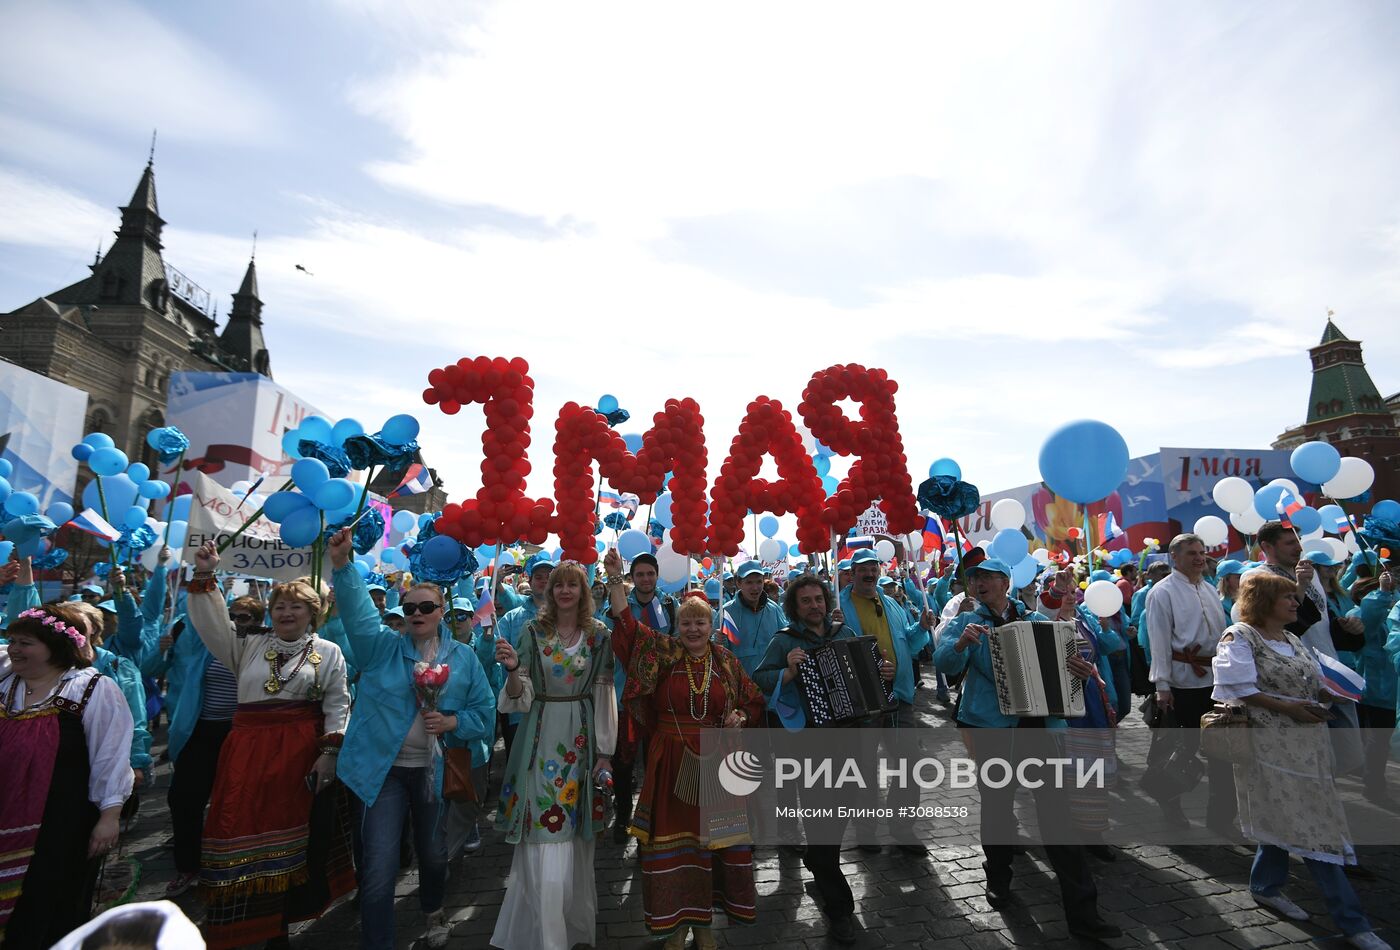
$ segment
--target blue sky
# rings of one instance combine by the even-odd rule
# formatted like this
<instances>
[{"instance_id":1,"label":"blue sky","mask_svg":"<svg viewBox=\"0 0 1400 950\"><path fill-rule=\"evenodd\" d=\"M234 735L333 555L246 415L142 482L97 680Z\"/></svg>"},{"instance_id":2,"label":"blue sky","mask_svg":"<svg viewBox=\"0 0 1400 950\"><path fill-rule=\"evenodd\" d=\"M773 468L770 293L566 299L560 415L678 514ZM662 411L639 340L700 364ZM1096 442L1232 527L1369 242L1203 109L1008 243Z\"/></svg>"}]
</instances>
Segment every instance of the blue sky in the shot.
<instances>
[{"instance_id":1,"label":"blue sky","mask_svg":"<svg viewBox=\"0 0 1400 950\"><path fill-rule=\"evenodd\" d=\"M405 4L366 0L288 4L20 3L0 2L0 309L12 309L80 277L139 177L153 126L167 259L229 306L257 229L259 272L275 378L327 412L373 423L405 409L423 417L427 450L456 494L476 489L480 415L442 418L417 399L428 369L464 355L526 356L537 382L533 490L545 496L556 407L611 392L642 421L673 395L700 400L715 472L748 401L764 393L794 408L812 371L841 361L883 366L900 382L901 429L916 477L934 457L953 456L986 492L1034 480L1039 444L1063 420L1096 416L1120 428L1135 455L1170 446L1261 446L1304 416L1309 378L1305 348L1318 338L1329 305L1346 333L1361 339L1381 391L1400 389L1395 313L1400 312L1400 67L1400 11L1388 3L1101 4L759 4Z\"/></svg>"}]
</instances>

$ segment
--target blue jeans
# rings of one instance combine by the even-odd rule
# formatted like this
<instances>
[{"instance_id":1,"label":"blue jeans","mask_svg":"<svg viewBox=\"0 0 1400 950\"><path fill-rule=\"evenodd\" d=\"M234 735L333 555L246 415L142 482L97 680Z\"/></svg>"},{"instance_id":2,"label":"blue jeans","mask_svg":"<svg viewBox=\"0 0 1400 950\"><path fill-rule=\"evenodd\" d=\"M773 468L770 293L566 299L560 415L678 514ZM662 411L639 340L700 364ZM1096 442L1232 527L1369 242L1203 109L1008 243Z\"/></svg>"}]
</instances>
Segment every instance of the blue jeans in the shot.
<instances>
[{"instance_id":1,"label":"blue jeans","mask_svg":"<svg viewBox=\"0 0 1400 950\"><path fill-rule=\"evenodd\" d=\"M400 842L406 814L411 814L419 872L419 901L425 914L442 909L448 864L438 825L442 802L428 800L426 768L391 767L377 798L372 806L361 805L360 834L362 845L362 861L360 875L361 947L370 950L394 947L396 930L394 896L400 861Z\"/></svg>"},{"instance_id":2,"label":"blue jeans","mask_svg":"<svg viewBox=\"0 0 1400 950\"><path fill-rule=\"evenodd\" d=\"M1342 865L1305 858L1305 863L1323 894L1330 914L1343 933L1348 936L1366 932L1372 929L1361 908L1360 901L1346 877ZM1277 896L1287 881L1289 870L1289 852L1277 846L1260 844L1250 873L1250 889L1252 893L1268 897Z\"/></svg>"}]
</instances>

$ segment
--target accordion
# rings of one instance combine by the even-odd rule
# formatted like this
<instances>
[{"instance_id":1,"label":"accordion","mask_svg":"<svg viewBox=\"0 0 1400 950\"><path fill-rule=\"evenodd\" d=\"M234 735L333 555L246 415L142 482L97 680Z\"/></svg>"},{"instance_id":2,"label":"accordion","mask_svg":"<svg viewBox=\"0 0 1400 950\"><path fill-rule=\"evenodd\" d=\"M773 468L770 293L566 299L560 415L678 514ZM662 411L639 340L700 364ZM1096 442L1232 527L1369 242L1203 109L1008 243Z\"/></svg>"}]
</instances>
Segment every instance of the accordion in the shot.
<instances>
[{"instance_id":1,"label":"accordion","mask_svg":"<svg viewBox=\"0 0 1400 950\"><path fill-rule=\"evenodd\" d=\"M1072 718L1085 715L1084 683L1066 670L1067 660L1079 652L1076 625L1071 622L1016 621L994 628L989 635L991 656L1000 711L1003 715L1023 717L1042 716Z\"/></svg>"},{"instance_id":2,"label":"accordion","mask_svg":"<svg viewBox=\"0 0 1400 950\"><path fill-rule=\"evenodd\" d=\"M897 710L898 704L893 695L893 682L884 682L879 673L879 665L882 659L876 637L858 637L836 640L807 652L807 659L798 666L796 679L809 726L844 725Z\"/></svg>"}]
</instances>

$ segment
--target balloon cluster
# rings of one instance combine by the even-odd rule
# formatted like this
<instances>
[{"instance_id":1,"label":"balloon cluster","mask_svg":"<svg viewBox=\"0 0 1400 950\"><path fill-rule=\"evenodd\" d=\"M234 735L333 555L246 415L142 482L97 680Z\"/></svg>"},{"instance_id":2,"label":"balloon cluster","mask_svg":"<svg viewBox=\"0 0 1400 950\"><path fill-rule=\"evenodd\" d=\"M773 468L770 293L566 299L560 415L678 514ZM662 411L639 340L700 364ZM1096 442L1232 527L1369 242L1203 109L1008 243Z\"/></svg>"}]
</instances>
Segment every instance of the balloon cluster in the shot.
<instances>
[{"instance_id":1,"label":"balloon cluster","mask_svg":"<svg viewBox=\"0 0 1400 950\"><path fill-rule=\"evenodd\" d=\"M431 518L419 528L417 540L408 553L409 567L415 577L434 583L451 586L465 576L469 576L477 570L478 562L473 550L453 538L436 532L436 522Z\"/></svg>"},{"instance_id":2,"label":"balloon cluster","mask_svg":"<svg viewBox=\"0 0 1400 950\"><path fill-rule=\"evenodd\" d=\"M662 410L654 415L652 428L629 449L626 438L616 433L596 410L570 402L562 407L556 422L554 482L558 513L555 523L565 557L592 564L599 556L594 541L594 480L591 461L597 459L599 475L623 491L636 496L640 504L653 504L657 521L670 527L669 547L682 556L703 551L706 545L705 514L705 467L707 459L703 437L703 418L694 399L669 399ZM671 495L659 495L672 470ZM638 539L630 539L628 549L641 548ZM647 532L635 531L648 543Z\"/></svg>"},{"instance_id":3,"label":"balloon cluster","mask_svg":"<svg viewBox=\"0 0 1400 950\"><path fill-rule=\"evenodd\" d=\"M799 410L804 422L815 438L837 454L858 456L841 482L825 503L824 510L828 529L843 535L877 498L892 532L909 533L921 525L895 413L894 396L898 386L884 370L850 364L833 366L815 373L804 390ZM848 398L860 403L860 423L847 419L838 402Z\"/></svg>"},{"instance_id":4,"label":"balloon cluster","mask_svg":"<svg viewBox=\"0 0 1400 950\"><path fill-rule=\"evenodd\" d=\"M292 481L296 490L288 489L278 491L267 497L263 511L269 521L279 524L281 539L291 547L305 547L315 542L329 526L354 516L358 506L360 492L354 484L344 477L332 477L331 469L323 459L316 457L301 457L292 466Z\"/></svg>"},{"instance_id":5,"label":"balloon cluster","mask_svg":"<svg viewBox=\"0 0 1400 950\"><path fill-rule=\"evenodd\" d=\"M737 554L743 536L745 515L751 510L778 514L797 513L799 548L812 553L824 549L829 541L829 531L823 515L826 500L818 473L801 440L790 413L776 401L762 395L750 403L712 490L708 551L732 557ZM780 478L776 483L757 477L765 453L774 457Z\"/></svg>"},{"instance_id":6,"label":"balloon cluster","mask_svg":"<svg viewBox=\"0 0 1400 950\"><path fill-rule=\"evenodd\" d=\"M546 500L533 501L524 495L525 480L531 469L525 453L530 443L529 420L532 414L533 381L528 374L528 363L523 359L464 358L448 366L430 371L423 399L446 414L457 414L464 404L482 403L487 424L483 432L482 483L474 500L446 505L436 530L470 546L520 538L542 545L552 527L553 502Z\"/></svg>"},{"instance_id":7,"label":"balloon cluster","mask_svg":"<svg viewBox=\"0 0 1400 950\"><path fill-rule=\"evenodd\" d=\"M599 400L596 412L605 418L609 427L613 428L630 420L630 414L626 409L621 409L615 396L605 393Z\"/></svg>"},{"instance_id":8,"label":"balloon cluster","mask_svg":"<svg viewBox=\"0 0 1400 950\"><path fill-rule=\"evenodd\" d=\"M172 549L183 545L187 531L188 498L176 501L164 512L169 524L158 521L148 513L150 502L170 497L171 485L152 476L149 466L140 462L131 462L107 434L93 431L72 447L71 454L77 460L86 464L96 477L84 489L81 500L85 507L100 511L121 535L114 543L119 559L130 559L145 552L159 553L155 541L165 534ZM162 427L148 433L147 442L158 454L163 465L176 461L188 447L189 441L177 427ZM73 517L71 506L65 506L68 521ZM153 569L154 560L143 560L143 564ZM99 544L106 546L107 542L99 538Z\"/></svg>"}]
</instances>

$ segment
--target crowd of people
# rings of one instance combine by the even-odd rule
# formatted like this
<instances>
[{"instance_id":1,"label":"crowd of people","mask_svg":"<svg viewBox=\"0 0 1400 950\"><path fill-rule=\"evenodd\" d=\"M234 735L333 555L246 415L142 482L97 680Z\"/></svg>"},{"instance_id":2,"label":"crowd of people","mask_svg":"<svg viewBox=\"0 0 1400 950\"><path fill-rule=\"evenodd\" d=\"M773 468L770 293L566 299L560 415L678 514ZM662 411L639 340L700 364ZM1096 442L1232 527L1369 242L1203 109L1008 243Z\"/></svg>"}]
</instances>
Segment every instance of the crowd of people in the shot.
<instances>
[{"instance_id":1,"label":"crowd of people","mask_svg":"<svg viewBox=\"0 0 1400 950\"><path fill-rule=\"evenodd\" d=\"M1203 716L1222 703L1245 710L1257 736L1249 762L1207 759L1208 829L1226 840L1258 847L1248 886L1256 904L1292 921L1308 915L1283 893L1290 853L1304 859L1337 926L1353 946L1383 948L1343 870L1357 859L1334 779L1349 770L1363 773L1368 800L1399 811L1385 784L1400 654L1400 615L1390 563L1369 550L1342 564L1302 549L1296 532L1275 521L1258 530L1258 562L1211 559L1199 536L1177 535L1165 557L1111 571L1065 556L1018 590L1009 565L978 547L928 575L863 548L825 569L818 560L776 576L758 560L738 562L710 591L662 592L655 557L607 551L599 570L537 552L513 576L501 571L446 587L400 576L369 583L353 563L348 530L328 540L329 583L303 579L234 595L212 544L198 550L190 574L162 565L134 592L121 569L65 599L44 604L26 559L0 566L8 596L0 658L0 745L10 779L0 785L0 946L44 949L89 922L99 870L152 779L152 738L164 722L175 872L164 896L173 901L197 887L208 947L288 946L290 928L354 893L363 948L394 946L396 881L407 860L416 860L424 945L444 947L451 931L443 905L452 860L479 851L487 822L515 851L491 943L500 948L563 948L597 942L598 899L593 870L598 838L636 839L646 929L671 948L713 946L716 917L741 926L764 916L754 877L754 817L741 803L709 808L699 776L702 731L780 727L772 698L793 687L808 654L838 639L873 637L892 711L838 728L873 728L870 755L898 729L914 727L917 689L946 704L973 758L1016 761L1062 753L1106 762L1115 779L1114 730L1145 696L1156 755L1181 747L1196 760ZM1021 620L1073 623L1079 648L1064 666L1085 690L1083 717L1007 716L999 703L991 641L997 627ZM1063 795L1045 787L1032 794L1039 826L1075 830L1074 843L1046 843L1071 935L1105 940L1121 932L1100 914L1095 865L1117 858L1103 837L1112 820L1106 788ZM856 903L841 863L846 819L828 818L810 843L781 849L804 864L832 939L854 942ZM1015 787L979 786L986 900L996 910L1012 901L1015 846L998 833L1014 823ZM1103 618L1085 608L1083 585L1108 579L1123 592L1123 610ZM1357 702L1329 688L1319 653L1365 677ZM906 828L895 833L894 853L923 861L930 849ZM1177 796L1158 797L1165 827L1190 824ZM872 826L856 821L854 839L861 851L881 850ZM891 808L917 803L913 786L888 790ZM496 797L490 770L498 742L504 752Z\"/></svg>"}]
</instances>

